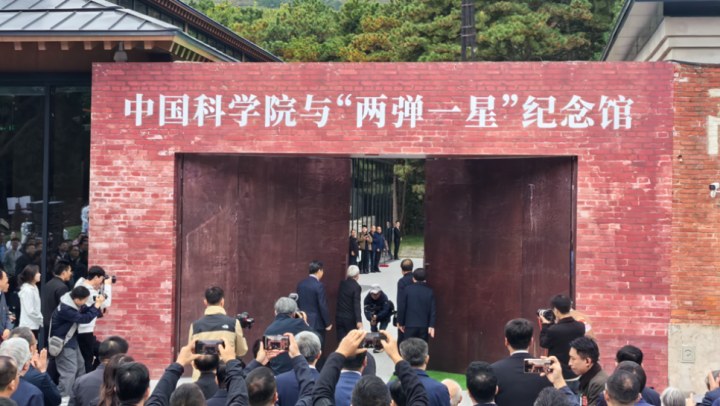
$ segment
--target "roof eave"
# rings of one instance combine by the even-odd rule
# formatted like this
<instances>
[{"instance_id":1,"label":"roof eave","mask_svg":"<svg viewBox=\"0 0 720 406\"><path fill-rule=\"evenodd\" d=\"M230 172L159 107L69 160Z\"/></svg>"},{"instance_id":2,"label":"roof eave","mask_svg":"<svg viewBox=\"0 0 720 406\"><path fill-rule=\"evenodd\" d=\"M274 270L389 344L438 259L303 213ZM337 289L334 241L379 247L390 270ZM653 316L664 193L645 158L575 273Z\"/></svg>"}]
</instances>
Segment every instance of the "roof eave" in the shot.
<instances>
[{"instance_id":1,"label":"roof eave","mask_svg":"<svg viewBox=\"0 0 720 406\"><path fill-rule=\"evenodd\" d=\"M614 26L607 43L604 49L600 61L606 61L609 55L610 51L614 45L616 40L619 33L622 29L626 21L627 17L635 2L635 0L625 0L622 8L618 17L615 22Z\"/></svg>"}]
</instances>

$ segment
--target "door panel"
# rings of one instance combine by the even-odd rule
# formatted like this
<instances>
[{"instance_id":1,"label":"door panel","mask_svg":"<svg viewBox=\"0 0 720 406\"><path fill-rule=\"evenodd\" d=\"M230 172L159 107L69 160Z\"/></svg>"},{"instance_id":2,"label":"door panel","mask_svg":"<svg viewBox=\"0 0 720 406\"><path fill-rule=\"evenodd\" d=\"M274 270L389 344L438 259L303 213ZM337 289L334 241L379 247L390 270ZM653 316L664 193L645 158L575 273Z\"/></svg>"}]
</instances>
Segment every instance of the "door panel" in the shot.
<instances>
[{"instance_id":1,"label":"door panel","mask_svg":"<svg viewBox=\"0 0 720 406\"><path fill-rule=\"evenodd\" d=\"M333 315L339 281L345 277L350 196L350 159L319 159L288 157L220 156L186 155L184 159L182 206L182 259L179 295L180 305L180 344L186 343L190 324L203 315L204 289L217 284L225 290L227 314L231 316L246 310L256 321L254 327L244 332L250 348L274 319L274 300L295 292L298 281L308 276L308 265L313 260L319 260L325 264L324 281Z\"/></svg>"},{"instance_id":2,"label":"door panel","mask_svg":"<svg viewBox=\"0 0 720 406\"><path fill-rule=\"evenodd\" d=\"M431 369L463 373L471 361L481 360L493 363L508 356L504 341L504 326L511 319L523 317L534 323L537 343L539 335L535 313L536 309L548 306L551 295L570 292L570 235L572 224L571 158L544 159L430 160L426 163L425 236L425 261L429 270L428 283L435 292L438 318L435 338L430 344ZM443 356L447 348L455 348L462 357Z\"/></svg>"}]
</instances>

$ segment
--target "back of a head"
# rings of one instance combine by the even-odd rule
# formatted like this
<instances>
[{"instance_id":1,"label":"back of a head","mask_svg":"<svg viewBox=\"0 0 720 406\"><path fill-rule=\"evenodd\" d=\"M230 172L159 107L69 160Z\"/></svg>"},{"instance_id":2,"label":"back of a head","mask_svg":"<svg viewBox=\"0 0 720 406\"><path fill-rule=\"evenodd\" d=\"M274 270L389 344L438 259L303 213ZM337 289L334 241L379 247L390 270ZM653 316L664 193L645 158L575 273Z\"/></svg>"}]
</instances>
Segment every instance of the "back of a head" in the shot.
<instances>
[{"instance_id":1,"label":"back of a head","mask_svg":"<svg viewBox=\"0 0 720 406\"><path fill-rule=\"evenodd\" d=\"M386 385L381 378L373 375L366 376L363 376L355 385L352 392L351 401L352 406L390 406L392 399L390 393Z\"/></svg>"},{"instance_id":2,"label":"back of a head","mask_svg":"<svg viewBox=\"0 0 720 406\"><path fill-rule=\"evenodd\" d=\"M86 287L82 286L77 286L71 291L70 296L73 299L82 300L89 297L90 293L88 289Z\"/></svg>"},{"instance_id":3,"label":"back of a head","mask_svg":"<svg viewBox=\"0 0 720 406\"><path fill-rule=\"evenodd\" d=\"M126 340L121 337L117 336L111 336L102 342L99 348L98 354L101 362L107 361L115 355L120 354L125 354L129 351L129 346Z\"/></svg>"},{"instance_id":4,"label":"back of a head","mask_svg":"<svg viewBox=\"0 0 720 406\"><path fill-rule=\"evenodd\" d=\"M187 383L179 386L173 391L169 401L169 406L205 406L206 404L202 390L195 384L191 383Z\"/></svg>"},{"instance_id":5,"label":"back of a head","mask_svg":"<svg viewBox=\"0 0 720 406\"><path fill-rule=\"evenodd\" d=\"M343 364L343 368L352 371L359 371L363 368L366 358L366 351L355 356L345 358Z\"/></svg>"},{"instance_id":6,"label":"back of a head","mask_svg":"<svg viewBox=\"0 0 720 406\"><path fill-rule=\"evenodd\" d=\"M122 404L137 404L144 400L144 397L150 385L149 371L143 364L136 362L130 362L122 365L117 369L115 376L115 387L118 401Z\"/></svg>"},{"instance_id":7,"label":"back of a head","mask_svg":"<svg viewBox=\"0 0 720 406\"><path fill-rule=\"evenodd\" d=\"M216 372L216 378L218 383L219 389L226 389L225 378L226 380L226 364L225 362L221 360L218 364L218 366Z\"/></svg>"},{"instance_id":8,"label":"back of a head","mask_svg":"<svg viewBox=\"0 0 720 406\"><path fill-rule=\"evenodd\" d=\"M459 383L451 379L444 379L441 383L445 385L448 389L450 396L450 406L456 406L460 403L462 396L463 391Z\"/></svg>"},{"instance_id":9,"label":"back of a head","mask_svg":"<svg viewBox=\"0 0 720 406\"><path fill-rule=\"evenodd\" d=\"M275 312L278 314L294 315L298 310L297 302L290 298L286 297L282 297L276 302L275 307Z\"/></svg>"},{"instance_id":10,"label":"back of a head","mask_svg":"<svg viewBox=\"0 0 720 406\"><path fill-rule=\"evenodd\" d=\"M194 361L195 366L200 372L204 373L208 373L210 372L215 373L217 369L219 362L219 355L202 355Z\"/></svg>"},{"instance_id":11,"label":"back of a head","mask_svg":"<svg viewBox=\"0 0 720 406\"><path fill-rule=\"evenodd\" d=\"M533 335L534 330L532 323L525 319L519 318L520 319L515 319L508 322L505 327L505 336L510 346L516 350L525 350L529 348Z\"/></svg>"},{"instance_id":12,"label":"back of a head","mask_svg":"<svg viewBox=\"0 0 720 406\"><path fill-rule=\"evenodd\" d=\"M407 398L405 392L399 379L395 379L392 383L389 388L390 394L392 399L397 406L406 406L407 402Z\"/></svg>"},{"instance_id":13,"label":"back of a head","mask_svg":"<svg viewBox=\"0 0 720 406\"><path fill-rule=\"evenodd\" d=\"M577 338L570 343L570 347L575 349L578 354L584 359L589 358L593 364L597 364L600 356L599 352L599 348L596 342L592 339L586 336Z\"/></svg>"},{"instance_id":14,"label":"back of a head","mask_svg":"<svg viewBox=\"0 0 720 406\"><path fill-rule=\"evenodd\" d=\"M426 281L427 275L427 271L423 268L419 268L413 271L413 277L416 281L421 282Z\"/></svg>"},{"instance_id":15,"label":"back of a head","mask_svg":"<svg viewBox=\"0 0 720 406\"><path fill-rule=\"evenodd\" d=\"M615 372L608 378L606 386L607 393L611 400L614 406L629 406L634 405L638 398L640 391L640 385L638 379L630 372L620 370Z\"/></svg>"},{"instance_id":16,"label":"back of a head","mask_svg":"<svg viewBox=\"0 0 720 406\"><path fill-rule=\"evenodd\" d=\"M629 372L636 376L639 382L640 386L640 391L644 390L646 383L646 375L643 369L640 365L635 362L631 361L623 361L617 366L616 371L620 370Z\"/></svg>"},{"instance_id":17,"label":"back of a head","mask_svg":"<svg viewBox=\"0 0 720 406\"><path fill-rule=\"evenodd\" d=\"M309 274L313 275L318 273L319 271L323 269L323 264L319 261L315 260L310 263L309 268Z\"/></svg>"},{"instance_id":18,"label":"back of a head","mask_svg":"<svg viewBox=\"0 0 720 406\"><path fill-rule=\"evenodd\" d=\"M205 292L205 298L208 305L219 305L221 301L224 297L224 291L220 287L214 286L209 288Z\"/></svg>"},{"instance_id":19,"label":"back of a head","mask_svg":"<svg viewBox=\"0 0 720 406\"><path fill-rule=\"evenodd\" d=\"M18 375L18 369L14 361L11 357L7 356L0 356L0 391L4 392L9 384L16 380Z\"/></svg>"},{"instance_id":20,"label":"back of a head","mask_svg":"<svg viewBox=\"0 0 720 406\"><path fill-rule=\"evenodd\" d=\"M660 396L662 406L686 406L686 401L685 396L681 390L675 387L669 387L664 390Z\"/></svg>"},{"instance_id":21,"label":"back of a head","mask_svg":"<svg viewBox=\"0 0 720 406\"><path fill-rule=\"evenodd\" d=\"M414 271L413 270L414 265L412 260L410 259L403 259L401 263L401 267L402 273L410 272Z\"/></svg>"},{"instance_id":22,"label":"back of a head","mask_svg":"<svg viewBox=\"0 0 720 406\"><path fill-rule=\"evenodd\" d=\"M402 341L399 349L400 353L404 360L410 363L411 367L416 368L424 366L428 355L428 345L424 340L417 338L410 338Z\"/></svg>"},{"instance_id":23,"label":"back of a head","mask_svg":"<svg viewBox=\"0 0 720 406\"><path fill-rule=\"evenodd\" d=\"M566 295L559 294L555 296L551 299L551 303L552 307L558 310L562 314L566 314L570 312L572 306L572 302L570 298Z\"/></svg>"},{"instance_id":24,"label":"back of a head","mask_svg":"<svg viewBox=\"0 0 720 406\"><path fill-rule=\"evenodd\" d=\"M553 387L546 387L539 393L533 406L572 406L566 395L561 391Z\"/></svg>"},{"instance_id":25,"label":"back of a head","mask_svg":"<svg viewBox=\"0 0 720 406\"><path fill-rule=\"evenodd\" d=\"M316 334L312 332L308 331L299 332L295 337L301 355L305 358L309 365L312 365L317 359L321 349L321 344L320 340Z\"/></svg>"},{"instance_id":26,"label":"back of a head","mask_svg":"<svg viewBox=\"0 0 720 406\"><path fill-rule=\"evenodd\" d=\"M494 398L496 393L496 389L498 380L492 368L487 362L475 361L470 364L466 371L466 385L469 393L476 403L489 403L494 402Z\"/></svg>"},{"instance_id":27,"label":"back of a head","mask_svg":"<svg viewBox=\"0 0 720 406\"><path fill-rule=\"evenodd\" d=\"M270 369L266 367L258 367L252 371L247 375L246 382L248 393L250 406L265 406L273 404L274 396L277 390L275 377Z\"/></svg>"},{"instance_id":28,"label":"back of a head","mask_svg":"<svg viewBox=\"0 0 720 406\"><path fill-rule=\"evenodd\" d=\"M347 276L351 278L355 278L359 273L359 269L358 266L354 265L352 265L348 267L347 272Z\"/></svg>"},{"instance_id":29,"label":"back of a head","mask_svg":"<svg viewBox=\"0 0 720 406\"><path fill-rule=\"evenodd\" d=\"M26 363L30 362L32 355L29 347L29 343L25 339L17 337L19 338L11 338L2 342L0 345L0 356L7 356L13 359L18 369L22 371Z\"/></svg>"},{"instance_id":30,"label":"back of a head","mask_svg":"<svg viewBox=\"0 0 720 406\"><path fill-rule=\"evenodd\" d=\"M116 354L110 358L103 372L103 383L100 389L100 401L98 406L113 406L118 404L115 389L115 376L120 367L128 363L134 362L133 358L125 354Z\"/></svg>"},{"instance_id":31,"label":"back of a head","mask_svg":"<svg viewBox=\"0 0 720 406\"><path fill-rule=\"evenodd\" d=\"M616 355L616 361L618 364L624 361L632 361L636 363L641 365L643 361L643 355L642 351L638 348L634 346L630 345L626 345L619 349Z\"/></svg>"},{"instance_id":32,"label":"back of a head","mask_svg":"<svg viewBox=\"0 0 720 406\"><path fill-rule=\"evenodd\" d=\"M92 280L98 277L104 277L105 273L104 269L98 266L91 266L88 271L88 275L87 280Z\"/></svg>"},{"instance_id":33,"label":"back of a head","mask_svg":"<svg viewBox=\"0 0 720 406\"><path fill-rule=\"evenodd\" d=\"M10 338L21 338L26 341L30 345L37 342L30 328L26 327L16 327L11 331Z\"/></svg>"},{"instance_id":34,"label":"back of a head","mask_svg":"<svg viewBox=\"0 0 720 406\"><path fill-rule=\"evenodd\" d=\"M54 267L53 268L52 272L55 276L59 276L66 270L70 268L71 268L71 266L69 262L65 260L58 260Z\"/></svg>"}]
</instances>

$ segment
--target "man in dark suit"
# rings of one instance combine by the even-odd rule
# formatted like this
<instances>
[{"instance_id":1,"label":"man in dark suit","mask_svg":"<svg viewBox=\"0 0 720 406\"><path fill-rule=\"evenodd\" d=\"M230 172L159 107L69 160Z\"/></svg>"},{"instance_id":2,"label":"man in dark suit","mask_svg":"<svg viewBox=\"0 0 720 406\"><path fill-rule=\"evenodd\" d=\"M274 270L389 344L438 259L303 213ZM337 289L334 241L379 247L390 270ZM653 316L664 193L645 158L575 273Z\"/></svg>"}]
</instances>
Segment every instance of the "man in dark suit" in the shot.
<instances>
[{"instance_id":1,"label":"man in dark suit","mask_svg":"<svg viewBox=\"0 0 720 406\"><path fill-rule=\"evenodd\" d=\"M638 364L642 367L643 353L639 348L631 345L625 345L616 354L615 364L616 368L621 362L628 361L632 361ZM641 392L642 397L645 402L654 406L661 406L660 394L652 388L648 387L643 383L642 385ZM718 391L718 396L720 396L720 391ZM709 406L713 403L710 403L706 406Z\"/></svg>"},{"instance_id":2,"label":"man in dark suit","mask_svg":"<svg viewBox=\"0 0 720 406\"><path fill-rule=\"evenodd\" d=\"M557 357L561 364L563 369L563 377L570 389L578 396L580 392L580 384L579 377L572 370L569 365L570 355L570 342L578 338L585 336L586 328L584 323L574 319L571 314L571 307L572 303L569 297L565 295L556 295L551 300L551 305L555 318L553 323L541 315L542 328L540 334L540 347L548 349L548 356L553 356Z\"/></svg>"},{"instance_id":3,"label":"man in dark suit","mask_svg":"<svg viewBox=\"0 0 720 406\"><path fill-rule=\"evenodd\" d=\"M44 406L60 406L62 399L56 385L45 371L47 366L47 357L42 354L38 354L37 345L37 341L31 330L27 327L17 327L11 331L10 338L22 338L27 342L35 360L23 376L22 379L39 389L43 396ZM100 385L98 385L94 397L97 397Z\"/></svg>"},{"instance_id":4,"label":"man in dark suit","mask_svg":"<svg viewBox=\"0 0 720 406\"><path fill-rule=\"evenodd\" d=\"M41 311L43 316L44 322L43 332L45 340L44 342L47 346L48 340L49 329L53 312L59 306L61 297L70 290L67 283L72 278L72 270L69 262L62 260L57 262L52 271L54 277L47 282L42 291L42 302Z\"/></svg>"},{"instance_id":5,"label":"man in dark suit","mask_svg":"<svg viewBox=\"0 0 720 406\"><path fill-rule=\"evenodd\" d=\"M413 284L405 287L403 294L403 299L398 311L398 329L403 331L405 339L412 337L420 338L427 342L430 336L434 338L434 330L436 318L436 310L433 290L426 285L426 271L422 268L417 268L413 273Z\"/></svg>"},{"instance_id":6,"label":"man in dark suit","mask_svg":"<svg viewBox=\"0 0 720 406\"><path fill-rule=\"evenodd\" d=\"M498 380L492 368L487 362L475 361L470 364L466 371L466 384L472 403L477 406L482 405L495 405L495 396L498 390Z\"/></svg>"},{"instance_id":7,"label":"man in dark suit","mask_svg":"<svg viewBox=\"0 0 720 406\"><path fill-rule=\"evenodd\" d=\"M386 225L386 227L384 233L385 240L387 241L388 247L388 254L391 255L391 259L393 258L392 255L392 242L394 238L393 237L393 228L392 224L389 220Z\"/></svg>"},{"instance_id":8,"label":"man in dark suit","mask_svg":"<svg viewBox=\"0 0 720 406\"><path fill-rule=\"evenodd\" d=\"M212 398L220 388L216 379L216 373L219 362L219 357L216 355L202 355L193 362L195 367L200 373L200 375L195 383L201 390L206 400Z\"/></svg>"},{"instance_id":9,"label":"man in dark suit","mask_svg":"<svg viewBox=\"0 0 720 406\"><path fill-rule=\"evenodd\" d=\"M362 289L358 282L359 276L359 268L352 264L347 271L347 279L340 282L337 301L336 323L337 329L337 343L341 342L348 332L355 329L362 329L363 326L362 321L361 298Z\"/></svg>"},{"instance_id":10,"label":"man in dark suit","mask_svg":"<svg viewBox=\"0 0 720 406\"><path fill-rule=\"evenodd\" d=\"M335 391L335 406L351 406L352 402L352 393L356 383L363 377L363 370L366 365L366 352L364 352L344 359L343 365Z\"/></svg>"},{"instance_id":11,"label":"man in dark suit","mask_svg":"<svg viewBox=\"0 0 720 406\"><path fill-rule=\"evenodd\" d=\"M314 325L311 325L317 332L321 340L321 349L324 349L325 337L326 331L331 330L332 324L326 298L325 287L321 280L324 273L322 263L316 260L310 263L309 268L309 277L300 281L297 286L298 302L297 302L299 309L306 313L309 319L314 321ZM322 356L317 367L321 370L324 363L324 356Z\"/></svg>"},{"instance_id":12,"label":"man in dark suit","mask_svg":"<svg viewBox=\"0 0 720 406\"><path fill-rule=\"evenodd\" d=\"M404 295L404 288L414 283L412 273L414 265L411 259L405 259L401 262L401 266L402 278L398 281L397 288L397 294L396 301L398 308L398 310L403 303ZM404 333L400 330L398 330L398 343L402 342L404 338Z\"/></svg>"},{"instance_id":13,"label":"man in dark suit","mask_svg":"<svg viewBox=\"0 0 720 406\"><path fill-rule=\"evenodd\" d=\"M6 340L10 338L10 334L13 327L13 321L11 317L9 309L7 305L6 298L9 287L9 283L10 281L8 275L5 271L0 271L0 330L2 333L2 339Z\"/></svg>"},{"instance_id":14,"label":"man in dark suit","mask_svg":"<svg viewBox=\"0 0 720 406\"><path fill-rule=\"evenodd\" d=\"M321 354L321 344L318 336L312 332L302 332L294 336L300 352L306 360L310 368L313 380L318 380L319 373L316 368L316 364ZM297 403L300 392L299 384L294 371L289 371L276 376L276 380L278 396L278 406L293 406ZM215 406L208 403L208 406ZM217 406L226 406L224 404Z\"/></svg>"},{"instance_id":15,"label":"man in dark suit","mask_svg":"<svg viewBox=\"0 0 720 406\"><path fill-rule=\"evenodd\" d=\"M308 331L317 336L316 331L307 324L302 314L298 312L297 303L293 299L285 297L278 300L275 305L275 318L272 324L265 330L264 335L282 335L289 333L296 335L304 331ZM286 351L271 359L269 365L275 375L278 375L293 370L291 359Z\"/></svg>"},{"instance_id":16,"label":"man in dark suit","mask_svg":"<svg viewBox=\"0 0 720 406\"><path fill-rule=\"evenodd\" d=\"M206 400L206 406L226 406L228 393L226 383L225 385L226 371L226 365L224 361L219 361L218 366L216 372L216 381L218 385L219 389L212 398Z\"/></svg>"},{"instance_id":17,"label":"man in dark suit","mask_svg":"<svg viewBox=\"0 0 720 406\"><path fill-rule=\"evenodd\" d=\"M121 354L128 354L129 346L126 340L118 336L112 336L102 342L99 348L98 354L101 364L94 370L77 379L74 383L68 406L89 406L92 401L97 398L103 382L104 372L105 368L109 361L114 355Z\"/></svg>"},{"instance_id":18,"label":"man in dark suit","mask_svg":"<svg viewBox=\"0 0 720 406\"><path fill-rule=\"evenodd\" d=\"M713 376L712 372L710 372L708 378L708 390L705 395L701 403L696 404L698 405L707 406L720 406L720 388L720 376L716 377Z\"/></svg>"},{"instance_id":19,"label":"man in dark suit","mask_svg":"<svg viewBox=\"0 0 720 406\"><path fill-rule=\"evenodd\" d=\"M498 379L498 392L494 400L498 406L532 406L542 389L553 386L548 379L537 374L524 373L524 359L535 358L527 350L532 346L533 336L533 328L532 323L525 319L517 319L509 321L505 327L505 344L512 356L491 365Z\"/></svg>"},{"instance_id":20,"label":"man in dark suit","mask_svg":"<svg viewBox=\"0 0 720 406\"><path fill-rule=\"evenodd\" d=\"M450 395L447 386L429 377L426 372L427 364L429 360L428 350L428 346L426 342L417 338L408 338L399 346L400 354L404 360L408 361L415 372L425 387L429 401L429 406L450 406ZM387 384L389 390L395 380Z\"/></svg>"},{"instance_id":21,"label":"man in dark suit","mask_svg":"<svg viewBox=\"0 0 720 406\"><path fill-rule=\"evenodd\" d=\"M393 230L394 250L394 258L395 260L399 259L398 257L399 247L400 249L400 244L402 240L400 228L400 223L399 221L395 223L397 224Z\"/></svg>"}]
</instances>

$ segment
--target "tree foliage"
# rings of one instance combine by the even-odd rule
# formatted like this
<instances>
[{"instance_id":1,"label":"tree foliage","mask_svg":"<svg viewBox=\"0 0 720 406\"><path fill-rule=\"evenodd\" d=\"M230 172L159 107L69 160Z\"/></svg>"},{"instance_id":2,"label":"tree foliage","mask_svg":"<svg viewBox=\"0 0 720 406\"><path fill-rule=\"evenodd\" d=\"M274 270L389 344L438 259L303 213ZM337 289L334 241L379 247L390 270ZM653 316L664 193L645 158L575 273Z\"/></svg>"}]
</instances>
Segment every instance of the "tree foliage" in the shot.
<instances>
[{"instance_id":1,"label":"tree foliage","mask_svg":"<svg viewBox=\"0 0 720 406\"><path fill-rule=\"evenodd\" d=\"M337 0L232 0L246 6L232 5L229 0L218 3L208 0L197 0L189 3L204 13L288 62L415 62L458 61L460 57L461 0L391 0L388 4L371 0L348 0L342 4ZM479 61L548 61L597 59L605 46L611 26L622 5L622 0L476 0L477 55Z\"/></svg>"}]
</instances>

